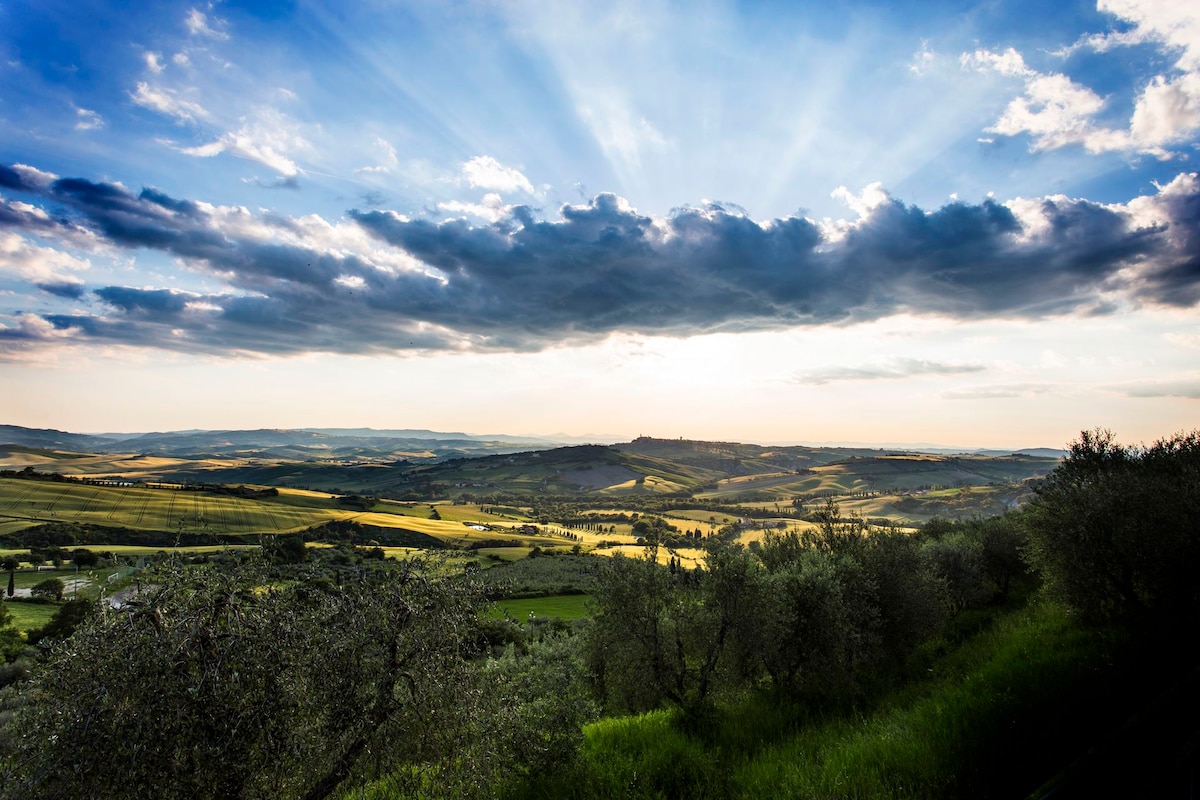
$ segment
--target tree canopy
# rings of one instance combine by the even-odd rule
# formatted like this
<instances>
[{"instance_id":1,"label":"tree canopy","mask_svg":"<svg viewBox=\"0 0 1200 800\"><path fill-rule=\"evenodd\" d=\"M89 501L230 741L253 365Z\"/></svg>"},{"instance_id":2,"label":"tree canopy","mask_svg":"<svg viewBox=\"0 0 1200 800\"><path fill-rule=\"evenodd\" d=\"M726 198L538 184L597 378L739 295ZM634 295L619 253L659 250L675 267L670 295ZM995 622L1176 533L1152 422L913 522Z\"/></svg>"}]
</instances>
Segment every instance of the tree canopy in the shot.
<instances>
[{"instance_id":1,"label":"tree canopy","mask_svg":"<svg viewBox=\"0 0 1200 800\"><path fill-rule=\"evenodd\" d=\"M1086 618L1097 621L1120 619L1142 622L1184 618L1194 620L1200 615L1200 587L1195 578L1200 561L1200 432L1179 433L1146 447L1120 445L1109 430L1084 431L1060 466L1049 475L1026 510L1032 556L1053 591Z\"/></svg>"}]
</instances>

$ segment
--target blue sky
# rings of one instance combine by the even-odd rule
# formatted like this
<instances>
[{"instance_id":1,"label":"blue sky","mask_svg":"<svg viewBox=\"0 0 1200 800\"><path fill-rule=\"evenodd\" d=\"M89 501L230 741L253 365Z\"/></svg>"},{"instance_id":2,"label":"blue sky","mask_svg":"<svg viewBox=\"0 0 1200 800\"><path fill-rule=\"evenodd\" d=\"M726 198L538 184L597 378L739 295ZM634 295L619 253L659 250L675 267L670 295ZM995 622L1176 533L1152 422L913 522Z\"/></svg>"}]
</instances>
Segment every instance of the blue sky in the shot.
<instances>
[{"instance_id":1,"label":"blue sky","mask_svg":"<svg viewBox=\"0 0 1200 800\"><path fill-rule=\"evenodd\" d=\"M997 446L1063 445L1081 429L1105 425L1127 440L1147 440L1195 426L1200 388L1200 149L1200 13L1184 2L1108 0L1097 3L175 3L0 2L0 367L3 422L87 431L323 425L791 441L929 442Z\"/></svg>"}]
</instances>

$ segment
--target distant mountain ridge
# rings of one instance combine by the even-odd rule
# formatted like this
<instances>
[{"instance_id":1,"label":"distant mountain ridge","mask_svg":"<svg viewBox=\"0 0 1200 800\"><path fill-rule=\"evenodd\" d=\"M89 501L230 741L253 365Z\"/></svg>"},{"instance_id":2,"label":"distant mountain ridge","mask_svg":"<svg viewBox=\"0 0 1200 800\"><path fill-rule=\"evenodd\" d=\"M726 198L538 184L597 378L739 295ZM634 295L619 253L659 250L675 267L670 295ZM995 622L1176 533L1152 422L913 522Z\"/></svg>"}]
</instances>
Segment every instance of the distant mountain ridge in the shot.
<instances>
[{"instance_id":1,"label":"distant mountain ridge","mask_svg":"<svg viewBox=\"0 0 1200 800\"><path fill-rule=\"evenodd\" d=\"M103 436L69 433L52 429L34 429L7 425L0 427L0 443L51 450L100 453L138 453L177 457L225 456L302 461L394 461L402 459L426 460L549 449L562 443L507 435L487 436L419 430L315 429L197 430L143 433L129 436L117 434Z\"/></svg>"},{"instance_id":2,"label":"distant mountain ridge","mask_svg":"<svg viewBox=\"0 0 1200 800\"><path fill-rule=\"evenodd\" d=\"M56 449L74 451L90 451L110 445L116 440L94 435L71 433L53 429L39 429L10 425L0 425L0 444L12 444L45 449Z\"/></svg>"},{"instance_id":3,"label":"distant mountain ridge","mask_svg":"<svg viewBox=\"0 0 1200 800\"><path fill-rule=\"evenodd\" d=\"M460 432L440 432L424 429L384 429L362 428L301 428L296 430L312 432L337 437L412 439L483 441L556 446L563 444L564 440L555 439L551 437L542 437L499 434L471 434Z\"/></svg>"},{"instance_id":4,"label":"distant mountain ridge","mask_svg":"<svg viewBox=\"0 0 1200 800\"><path fill-rule=\"evenodd\" d=\"M95 452L152 452L173 455L216 454L243 454L250 449L287 458L352 457L357 451L377 457L396 450L428 448L430 442L437 443L436 449L464 455L481 450L486 452L540 450L585 443L589 438L561 434L549 436L444 432L423 429L323 428L316 427L221 430L193 429L157 432L85 434L0 424L0 444L15 444L37 448ZM686 445L697 444L710 452L719 446L738 453L740 457L754 457L756 453L812 451L841 454L845 457L911 452L944 454L959 453L988 456L1016 454L1058 459L1067 455L1063 449L1036 447L1011 450L959 448L934 446L863 445L764 445L658 438L642 436L622 446L627 450L657 456Z\"/></svg>"}]
</instances>

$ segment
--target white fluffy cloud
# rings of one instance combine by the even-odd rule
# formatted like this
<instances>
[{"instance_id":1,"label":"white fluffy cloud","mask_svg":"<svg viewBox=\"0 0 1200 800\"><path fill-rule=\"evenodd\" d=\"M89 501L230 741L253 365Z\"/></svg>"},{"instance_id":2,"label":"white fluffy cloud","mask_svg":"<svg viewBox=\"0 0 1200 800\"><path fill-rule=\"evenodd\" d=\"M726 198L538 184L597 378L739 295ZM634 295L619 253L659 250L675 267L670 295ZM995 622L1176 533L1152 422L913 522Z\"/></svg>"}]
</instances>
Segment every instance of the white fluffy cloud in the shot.
<instances>
[{"instance_id":1,"label":"white fluffy cloud","mask_svg":"<svg viewBox=\"0 0 1200 800\"><path fill-rule=\"evenodd\" d=\"M217 18L210 19L208 15L195 8L191 8L185 18L185 24L190 34L194 36L200 36L222 40L229 39L228 34L222 30L223 21Z\"/></svg>"},{"instance_id":2,"label":"white fluffy cloud","mask_svg":"<svg viewBox=\"0 0 1200 800\"><path fill-rule=\"evenodd\" d=\"M75 125L75 129L81 131L95 130L104 127L105 122L101 115L95 111L80 107L75 108L77 120Z\"/></svg>"},{"instance_id":3,"label":"white fluffy cloud","mask_svg":"<svg viewBox=\"0 0 1200 800\"><path fill-rule=\"evenodd\" d=\"M980 49L970 53L962 55L961 62L964 67L973 67L977 69L989 69L1008 76L1027 77L1034 77L1037 73L1026 65L1022 56L1014 48L1010 47L999 54L985 49Z\"/></svg>"},{"instance_id":4,"label":"white fluffy cloud","mask_svg":"<svg viewBox=\"0 0 1200 800\"><path fill-rule=\"evenodd\" d=\"M480 203L468 203L456 201L443 202L438 204L438 209L449 214L465 214L481 218L491 222L497 222L508 214L510 209L505 205L500 195L496 193L487 193Z\"/></svg>"},{"instance_id":5,"label":"white fluffy cloud","mask_svg":"<svg viewBox=\"0 0 1200 800\"><path fill-rule=\"evenodd\" d=\"M963 66L1024 79L1025 93L1010 102L998 120L985 132L1011 136L1030 134L1032 151L1079 145L1093 153L1129 151L1147 153L1163 158L1173 157L1170 147L1184 143L1200 129L1200 10L1195 4L1169 0L1100 0L1098 8L1132 26L1124 31L1087 36L1058 54L1067 55L1081 47L1104 53L1115 47L1148 44L1157 46L1174 61L1169 73L1155 76L1137 95L1127 128L1112 128L1096 122L1106 105L1105 99L1089 88L1060 73L1042 73L1027 66L1021 54L1011 47L999 53L981 49L961 57Z\"/></svg>"},{"instance_id":6,"label":"white fluffy cloud","mask_svg":"<svg viewBox=\"0 0 1200 800\"><path fill-rule=\"evenodd\" d=\"M1106 131L1097 130L1092 124L1092 118L1104 107L1104 100L1087 87L1081 86L1062 74L1032 76L1027 82L1025 95L1012 101L997 122L984 131L1009 136L1028 133L1033 137L1032 149L1036 151L1054 149L1071 144L1081 144L1093 152L1102 152L1113 137Z\"/></svg>"},{"instance_id":7,"label":"white fluffy cloud","mask_svg":"<svg viewBox=\"0 0 1200 800\"><path fill-rule=\"evenodd\" d=\"M130 93L131 100L136 104L165 115L174 117L181 122L192 122L198 119L207 119L210 115L200 104L182 97L174 90L163 87L153 87L145 82L138 82L135 91Z\"/></svg>"},{"instance_id":8,"label":"white fluffy cloud","mask_svg":"<svg viewBox=\"0 0 1200 800\"><path fill-rule=\"evenodd\" d=\"M86 270L90 267L90 262L53 248L40 246L15 233L0 234L0 274L9 273L33 283L58 284L79 284L80 280L76 273Z\"/></svg>"},{"instance_id":9,"label":"white fluffy cloud","mask_svg":"<svg viewBox=\"0 0 1200 800\"><path fill-rule=\"evenodd\" d=\"M1085 44L1101 52L1113 46L1139 44L1149 42L1159 43L1179 55L1175 68L1186 73L1200 69L1200 11L1195 4L1181 0L1098 0L1098 9L1131 23L1133 27L1126 31L1087 37Z\"/></svg>"},{"instance_id":10,"label":"white fluffy cloud","mask_svg":"<svg viewBox=\"0 0 1200 800\"><path fill-rule=\"evenodd\" d=\"M226 133L213 142L195 147L176 148L179 152L196 157L212 157L223 153L255 161L266 166L286 178L295 178L301 171L292 157L295 153L309 149L309 143L299 132L294 122L272 109L261 113L255 121L245 123L238 130Z\"/></svg>"},{"instance_id":11,"label":"white fluffy cloud","mask_svg":"<svg viewBox=\"0 0 1200 800\"><path fill-rule=\"evenodd\" d=\"M526 176L517 169L505 166L490 156L477 156L464 163L462 167L462 175L471 187L502 192L522 191L533 195L534 188Z\"/></svg>"},{"instance_id":12,"label":"white fluffy cloud","mask_svg":"<svg viewBox=\"0 0 1200 800\"><path fill-rule=\"evenodd\" d=\"M375 150L380 153L379 163L373 165L362 167L354 171L368 174L373 173L386 174L395 170L399 164L398 155L393 145L381 137L375 137Z\"/></svg>"}]
</instances>

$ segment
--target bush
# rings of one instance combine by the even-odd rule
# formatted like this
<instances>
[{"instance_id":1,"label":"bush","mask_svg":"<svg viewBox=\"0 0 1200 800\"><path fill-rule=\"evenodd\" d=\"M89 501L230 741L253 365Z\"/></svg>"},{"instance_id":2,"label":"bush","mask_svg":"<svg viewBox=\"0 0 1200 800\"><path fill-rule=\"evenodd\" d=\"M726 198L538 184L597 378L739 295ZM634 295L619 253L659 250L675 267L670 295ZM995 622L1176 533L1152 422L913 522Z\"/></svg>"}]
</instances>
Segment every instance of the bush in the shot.
<instances>
[{"instance_id":1,"label":"bush","mask_svg":"<svg viewBox=\"0 0 1200 800\"><path fill-rule=\"evenodd\" d=\"M64 639L71 635L81 623L97 610L97 606L94 602L84 599L75 599L67 602L58 610L47 624L41 628L30 631L28 635L28 644L35 645L46 639Z\"/></svg>"},{"instance_id":2,"label":"bush","mask_svg":"<svg viewBox=\"0 0 1200 800\"><path fill-rule=\"evenodd\" d=\"M482 736L502 754L496 763L505 774L545 774L561 768L572 761L583 739L583 726L597 716L597 708L589 694L577 638L559 633L530 642L522 649L510 644L501 656L486 663L482 676L485 696L493 702L487 716L490 730Z\"/></svg>"},{"instance_id":3,"label":"bush","mask_svg":"<svg viewBox=\"0 0 1200 800\"><path fill-rule=\"evenodd\" d=\"M1065 460L1047 478L1026 510L1031 557L1043 573L1050 590L1091 621L1121 619L1137 623L1194 620L1200 615L1200 586L1194 578L1200 565L1200 432L1177 434L1147 447L1127 447L1116 442L1111 431L1083 432Z\"/></svg>"},{"instance_id":4,"label":"bush","mask_svg":"<svg viewBox=\"0 0 1200 800\"><path fill-rule=\"evenodd\" d=\"M56 601L61 601L65 590L65 585L61 579L57 578L49 578L38 583L31 587L31 595L36 598L52 599Z\"/></svg>"}]
</instances>

